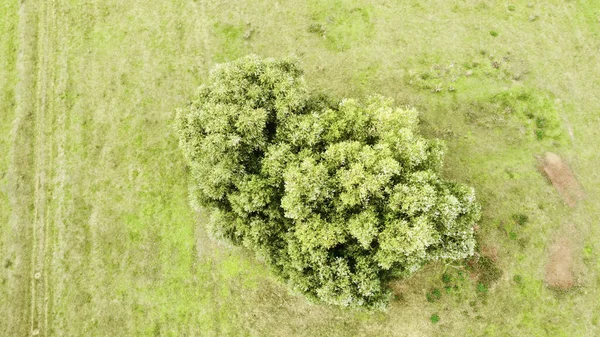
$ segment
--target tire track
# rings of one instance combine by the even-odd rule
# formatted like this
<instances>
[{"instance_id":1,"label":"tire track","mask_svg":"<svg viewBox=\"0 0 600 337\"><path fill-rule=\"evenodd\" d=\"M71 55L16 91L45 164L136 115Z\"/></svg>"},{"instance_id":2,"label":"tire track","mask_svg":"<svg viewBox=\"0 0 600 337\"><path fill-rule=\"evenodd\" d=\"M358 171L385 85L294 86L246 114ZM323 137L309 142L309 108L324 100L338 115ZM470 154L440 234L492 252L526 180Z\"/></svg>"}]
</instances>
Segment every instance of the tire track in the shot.
<instances>
[{"instance_id":1,"label":"tire track","mask_svg":"<svg viewBox=\"0 0 600 337\"><path fill-rule=\"evenodd\" d=\"M65 186L67 181L65 148L67 140L67 113L70 109L68 101L70 86L69 78L68 45L68 20L65 20L63 15L57 15L57 10L60 5L53 1L52 12L53 21L52 26L55 33L56 50L59 51L53 66L55 71L52 112L55 116L55 125L53 131L54 141L56 148L53 156L54 160L52 182L52 218L48 210L48 218L49 228L47 233L48 241L45 253L46 265L45 290L46 294L44 310L44 336L52 335L55 331L50 318L54 302L54 292L64 292L64 282L53 275L52 271L57 272L61 270L59 262L63 260L65 248L61 249L61 244L65 231L64 220L65 198ZM62 335L58 331L55 335Z\"/></svg>"},{"instance_id":2,"label":"tire track","mask_svg":"<svg viewBox=\"0 0 600 337\"><path fill-rule=\"evenodd\" d=\"M65 196L64 187L66 181L65 166L65 149L66 140L65 125L67 109L65 103L68 74L66 74L68 54L64 45L68 43L67 34L63 31L64 27L57 14L58 5L56 0L44 2L40 9L38 60L38 108L35 139L37 184L34 207L36 219L33 230L37 232L34 238L36 249L33 250L35 258L33 270L34 288L31 301L33 314L32 335L42 335L47 336L52 334L51 321L50 317L53 298L52 294L55 284L52 275L55 247L57 243L54 234L57 230L57 224L62 224L62 205ZM54 216L58 214L58 221Z\"/></svg>"},{"instance_id":3,"label":"tire track","mask_svg":"<svg viewBox=\"0 0 600 337\"><path fill-rule=\"evenodd\" d=\"M47 236L48 226L46 214L47 210L46 190L47 186L47 169L52 166L48 163L48 158L52 158L52 143L47 141L46 134L48 130L52 131L52 123L48 120L51 115L48 110L51 100L49 96L51 79L49 72L53 50L50 37L51 27L49 27L50 15L50 2L48 1L39 6L38 21L38 54L36 96L37 103L35 114L35 141L34 145L35 153L34 163L35 167L34 212L32 231L32 255L30 276L31 292L30 305L31 309L30 320L30 334L36 336L47 330L46 321L47 313L45 309L48 280L47 269L45 264L47 249Z\"/></svg>"}]
</instances>

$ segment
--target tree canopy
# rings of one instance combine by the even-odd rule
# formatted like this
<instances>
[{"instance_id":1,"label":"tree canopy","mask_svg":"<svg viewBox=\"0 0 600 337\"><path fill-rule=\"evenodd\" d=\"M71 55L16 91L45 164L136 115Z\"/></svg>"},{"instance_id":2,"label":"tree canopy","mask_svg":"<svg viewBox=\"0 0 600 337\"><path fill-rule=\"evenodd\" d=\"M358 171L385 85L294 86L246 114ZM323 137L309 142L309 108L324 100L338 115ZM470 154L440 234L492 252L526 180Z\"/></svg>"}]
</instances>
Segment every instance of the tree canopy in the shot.
<instances>
[{"instance_id":1,"label":"tree canopy","mask_svg":"<svg viewBox=\"0 0 600 337\"><path fill-rule=\"evenodd\" d=\"M347 99L335 101L322 94L315 94L309 91L297 64L287 60L264 59L251 55L236 61L216 66L192 102L177 112L177 128L183 152L191 168L194 196L199 205L210 211L212 233L255 251L285 283L313 300L341 306L366 307L383 307L389 299L388 280L409 276L429 261L460 259L473 255L474 245L473 227L480 216L480 208L472 188L443 179L439 175L445 148L441 141L424 139L417 132L418 112L411 107L397 107L391 99L375 95L365 100Z\"/></svg>"}]
</instances>

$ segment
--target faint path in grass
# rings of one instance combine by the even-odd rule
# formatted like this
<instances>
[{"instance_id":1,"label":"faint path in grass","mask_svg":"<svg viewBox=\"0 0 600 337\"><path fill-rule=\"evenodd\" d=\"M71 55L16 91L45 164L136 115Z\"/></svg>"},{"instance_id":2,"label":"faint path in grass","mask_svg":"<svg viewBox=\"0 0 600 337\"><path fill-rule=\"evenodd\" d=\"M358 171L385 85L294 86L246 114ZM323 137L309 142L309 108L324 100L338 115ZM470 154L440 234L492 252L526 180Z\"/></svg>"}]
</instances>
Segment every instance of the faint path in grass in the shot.
<instances>
[{"instance_id":1,"label":"faint path in grass","mask_svg":"<svg viewBox=\"0 0 600 337\"><path fill-rule=\"evenodd\" d=\"M49 7L51 2L44 2L38 9L38 54L36 94L35 126L34 149L34 200L32 232L32 255L30 276L31 290L31 304L30 331L35 335L46 334L47 313L45 303L47 291L47 271L45 267L46 241L46 192L47 176L46 172L47 162L50 157L48 153L48 144L46 138L47 133L48 87L49 83L48 74L48 66L52 48L50 40L50 31L48 24L50 12Z\"/></svg>"},{"instance_id":2,"label":"faint path in grass","mask_svg":"<svg viewBox=\"0 0 600 337\"><path fill-rule=\"evenodd\" d=\"M15 91L16 115L12 126L8 192L12 210L10 218L10 255L15 256L15 267L9 278L11 293L10 302L13 307L12 314L8 321L8 329L12 335L50 335L51 316L52 260L55 240L52 239L53 225L51 210L55 198L62 198L61 193L54 193L53 184L54 162L57 158L54 137L64 138L63 132L54 128L57 120L64 119L61 114L53 114L57 68L55 58L57 30L55 2L32 3L28 2L21 2L19 12L19 33L20 47L16 64L19 81Z\"/></svg>"},{"instance_id":3,"label":"faint path in grass","mask_svg":"<svg viewBox=\"0 0 600 337\"><path fill-rule=\"evenodd\" d=\"M60 274L62 270L60 266L65 256L66 247L64 214L65 206L65 197L67 180L65 147L67 142L67 113L69 109L67 101L68 96L67 92L69 88L68 39L69 22L61 19L57 12L58 3L52 2L52 23L53 40L56 46L52 52L56 51L51 68L53 72L52 81L53 85L51 105L49 109L54 117L52 123L48 123L52 131L51 136L52 144L52 163L50 181L47 188L51 190L46 223L48 227L46 235L45 268L44 278L46 295L44 309L44 330L45 336L59 334L63 331L52 326L53 308L55 301L54 294L64 292L67 286Z\"/></svg>"}]
</instances>

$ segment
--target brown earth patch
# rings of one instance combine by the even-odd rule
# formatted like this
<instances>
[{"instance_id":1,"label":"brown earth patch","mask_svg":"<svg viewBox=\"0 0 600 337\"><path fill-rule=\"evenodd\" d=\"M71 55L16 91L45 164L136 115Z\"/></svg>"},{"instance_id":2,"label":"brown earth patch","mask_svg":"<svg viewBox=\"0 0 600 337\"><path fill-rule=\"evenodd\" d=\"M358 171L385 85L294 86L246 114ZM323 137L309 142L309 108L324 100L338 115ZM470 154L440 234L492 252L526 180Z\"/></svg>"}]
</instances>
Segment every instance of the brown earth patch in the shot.
<instances>
[{"instance_id":1,"label":"brown earth patch","mask_svg":"<svg viewBox=\"0 0 600 337\"><path fill-rule=\"evenodd\" d=\"M490 258L495 262L499 261L498 260L498 248L495 246L483 246L481 249L481 254Z\"/></svg>"},{"instance_id":2,"label":"brown earth patch","mask_svg":"<svg viewBox=\"0 0 600 337\"><path fill-rule=\"evenodd\" d=\"M550 181L561 196L565 203L571 207L574 207L578 201L583 199L584 195L583 191L568 165L557 155L548 151L540 160L540 164L539 169Z\"/></svg>"},{"instance_id":3,"label":"brown earth patch","mask_svg":"<svg viewBox=\"0 0 600 337\"><path fill-rule=\"evenodd\" d=\"M548 286L560 290L567 290L573 287L576 283L576 260L575 253L577 245L576 238L576 232L575 228L571 223L562 228L557 232L553 241L549 248L549 259L545 269L545 280Z\"/></svg>"}]
</instances>

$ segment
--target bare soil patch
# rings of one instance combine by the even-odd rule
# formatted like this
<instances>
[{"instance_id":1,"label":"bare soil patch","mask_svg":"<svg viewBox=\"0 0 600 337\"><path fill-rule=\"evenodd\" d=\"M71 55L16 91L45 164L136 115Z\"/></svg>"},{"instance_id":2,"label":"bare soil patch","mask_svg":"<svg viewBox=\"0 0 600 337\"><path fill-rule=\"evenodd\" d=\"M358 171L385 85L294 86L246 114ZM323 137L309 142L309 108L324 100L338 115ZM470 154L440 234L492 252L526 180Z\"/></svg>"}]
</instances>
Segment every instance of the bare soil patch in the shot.
<instances>
[{"instance_id":1,"label":"bare soil patch","mask_svg":"<svg viewBox=\"0 0 600 337\"><path fill-rule=\"evenodd\" d=\"M498 247L489 245L488 245L481 247L481 252L483 256L486 256L493 260L491 261L497 262L498 260Z\"/></svg>"},{"instance_id":2,"label":"bare soil patch","mask_svg":"<svg viewBox=\"0 0 600 337\"><path fill-rule=\"evenodd\" d=\"M578 202L584 198L584 193L582 188L576 179L568 165L563 161L561 157L556 154L548 152L540 159L540 170L550 181L561 196L565 203L571 207L574 207Z\"/></svg>"},{"instance_id":3,"label":"bare soil patch","mask_svg":"<svg viewBox=\"0 0 600 337\"><path fill-rule=\"evenodd\" d=\"M549 248L549 259L545 271L545 280L548 286L552 287L559 290L567 290L573 287L576 283L576 260L575 253L577 245L575 238L577 233L574 225L569 224L564 226L557 232L553 241Z\"/></svg>"}]
</instances>

